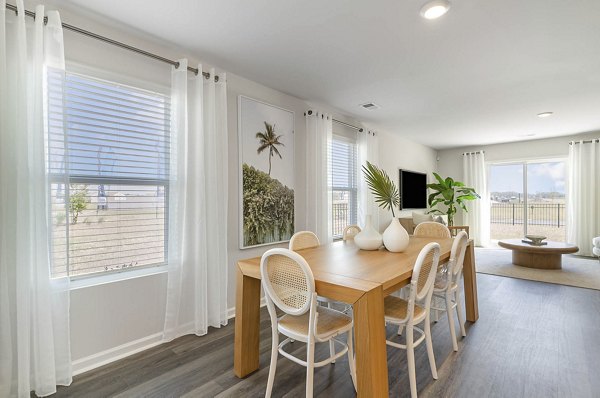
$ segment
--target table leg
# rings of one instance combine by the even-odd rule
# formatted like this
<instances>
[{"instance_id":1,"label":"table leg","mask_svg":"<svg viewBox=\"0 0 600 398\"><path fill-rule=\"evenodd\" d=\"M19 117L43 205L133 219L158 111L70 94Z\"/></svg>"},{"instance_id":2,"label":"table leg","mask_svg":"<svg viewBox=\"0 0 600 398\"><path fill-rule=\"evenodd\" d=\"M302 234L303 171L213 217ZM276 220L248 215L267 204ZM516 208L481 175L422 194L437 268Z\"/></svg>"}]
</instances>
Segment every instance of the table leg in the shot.
<instances>
[{"instance_id":1,"label":"table leg","mask_svg":"<svg viewBox=\"0 0 600 398\"><path fill-rule=\"evenodd\" d=\"M356 340L355 344L358 393L358 397L388 397L389 394L385 328L383 290L381 286L364 294L354 305L354 324Z\"/></svg>"},{"instance_id":2,"label":"table leg","mask_svg":"<svg viewBox=\"0 0 600 398\"><path fill-rule=\"evenodd\" d=\"M463 270L465 297L466 319L471 322L476 322L479 316L478 309L477 287L475 263L474 244L472 240L467 247L464 260Z\"/></svg>"},{"instance_id":3,"label":"table leg","mask_svg":"<svg viewBox=\"0 0 600 398\"><path fill-rule=\"evenodd\" d=\"M238 269L237 271L235 332L234 351L234 372L236 376L242 378L257 370L259 365L260 301L261 284L259 279L246 276Z\"/></svg>"}]
</instances>

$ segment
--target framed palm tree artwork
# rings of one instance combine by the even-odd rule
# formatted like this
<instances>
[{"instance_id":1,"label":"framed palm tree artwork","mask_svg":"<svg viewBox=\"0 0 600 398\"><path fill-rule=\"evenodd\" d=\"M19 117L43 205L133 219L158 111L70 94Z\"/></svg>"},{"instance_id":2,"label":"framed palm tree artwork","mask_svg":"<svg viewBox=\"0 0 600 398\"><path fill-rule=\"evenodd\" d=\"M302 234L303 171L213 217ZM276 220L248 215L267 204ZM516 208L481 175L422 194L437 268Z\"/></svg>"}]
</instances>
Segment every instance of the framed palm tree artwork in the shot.
<instances>
[{"instance_id":1,"label":"framed palm tree artwork","mask_svg":"<svg viewBox=\"0 0 600 398\"><path fill-rule=\"evenodd\" d=\"M239 179L240 189L240 249L289 241L294 232L294 112L244 96L238 96L238 125L240 164Z\"/></svg>"}]
</instances>

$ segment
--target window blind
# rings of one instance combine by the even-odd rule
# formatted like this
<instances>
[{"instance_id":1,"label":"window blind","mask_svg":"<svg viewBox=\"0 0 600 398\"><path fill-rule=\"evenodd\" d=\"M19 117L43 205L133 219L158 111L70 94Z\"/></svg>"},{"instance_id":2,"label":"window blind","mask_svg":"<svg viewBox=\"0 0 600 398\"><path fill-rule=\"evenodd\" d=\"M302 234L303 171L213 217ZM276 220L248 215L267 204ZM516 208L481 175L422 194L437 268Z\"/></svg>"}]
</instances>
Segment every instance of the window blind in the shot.
<instances>
[{"instance_id":1,"label":"window blind","mask_svg":"<svg viewBox=\"0 0 600 398\"><path fill-rule=\"evenodd\" d=\"M347 225L356 224L357 216L357 189L358 185L357 176L357 145L355 140L343 136L333 135L331 144L330 169L330 185L332 193L332 225L334 237L341 237L344 229Z\"/></svg>"},{"instance_id":2,"label":"window blind","mask_svg":"<svg viewBox=\"0 0 600 398\"><path fill-rule=\"evenodd\" d=\"M136 267L162 264L166 262L167 222L170 139L170 98L165 95L77 74L48 71L47 118L47 165L50 183L53 260L52 275L57 276L74 276L107 271L120 271Z\"/></svg>"}]
</instances>

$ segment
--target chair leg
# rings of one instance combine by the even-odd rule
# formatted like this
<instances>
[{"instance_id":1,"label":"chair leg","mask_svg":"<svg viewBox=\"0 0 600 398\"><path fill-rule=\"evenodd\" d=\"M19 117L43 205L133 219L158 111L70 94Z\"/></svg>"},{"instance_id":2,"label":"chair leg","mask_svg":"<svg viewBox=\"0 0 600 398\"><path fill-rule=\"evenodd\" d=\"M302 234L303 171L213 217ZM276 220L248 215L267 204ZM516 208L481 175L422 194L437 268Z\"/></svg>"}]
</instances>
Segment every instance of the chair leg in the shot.
<instances>
[{"instance_id":1,"label":"chair leg","mask_svg":"<svg viewBox=\"0 0 600 398\"><path fill-rule=\"evenodd\" d=\"M414 332L412 324L408 324L406 330L406 344L407 358L409 378L411 394L411 398L417 398L416 377L415 358L414 354L413 335Z\"/></svg>"},{"instance_id":2,"label":"chair leg","mask_svg":"<svg viewBox=\"0 0 600 398\"><path fill-rule=\"evenodd\" d=\"M451 296L448 292L446 295L446 309L452 342L454 351L458 351L457 341L456 336L454 321L454 315L452 309L452 305Z\"/></svg>"},{"instance_id":3,"label":"chair leg","mask_svg":"<svg viewBox=\"0 0 600 398\"><path fill-rule=\"evenodd\" d=\"M439 320L439 310L436 309L432 311L434 311L434 321L436 324Z\"/></svg>"},{"instance_id":4,"label":"chair leg","mask_svg":"<svg viewBox=\"0 0 600 398\"><path fill-rule=\"evenodd\" d=\"M438 379L437 370L434 355L431 335L430 322L431 324L429 314L427 314L424 327L425 336L427 351L428 356L433 379Z\"/></svg>"},{"instance_id":5,"label":"chair leg","mask_svg":"<svg viewBox=\"0 0 600 398\"><path fill-rule=\"evenodd\" d=\"M462 337L466 337L465 322L464 315L463 315L461 302L460 291L457 289L455 293L456 309L459 321L459 325L461 330Z\"/></svg>"},{"instance_id":6,"label":"chair leg","mask_svg":"<svg viewBox=\"0 0 600 398\"><path fill-rule=\"evenodd\" d=\"M276 370L278 356L278 352L279 336L277 329L273 330L272 342L271 359L268 377L267 388L265 398L270 398L272 393L272 392Z\"/></svg>"},{"instance_id":7,"label":"chair leg","mask_svg":"<svg viewBox=\"0 0 600 398\"><path fill-rule=\"evenodd\" d=\"M307 344L307 365L306 388L306 398L313 398L313 389L314 367L314 362L315 342L311 338Z\"/></svg>"},{"instance_id":8,"label":"chair leg","mask_svg":"<svg viewBox=\"0 0 600 398\"><path fill-rule=\"evenodd\" d=\"M397 334L399 335L403 335L402 334L404 328L404 325L401 324L398 329L398 330Z\"/></svg>"},{"instance_id":9,"label":"chair leg","mask_svg":"<svg viewBox=\"0 0 600 398\"><path fill-rule=\"evenodd\" d=\"M350 329L347 334L347 343L348 349L347 356L348 354L349 367L351 376L355 391L357 391L356 372L356 368L355 357L353 351L353 336L352 329Z\"/></svg>"},{"instance_id":10,"label":"chair leg","mask_svg":"<svg viewBox=\"0 0 600 398\"><path fill-rule=\"evenodd\" d=\"M335 356L336 352L335 351L335 345L333 340L329 340L330 356L331 357ZM331 302L327 302L327 306L330 310L332 307ZM332 359L331 364L335 364L335 360L333 360Z\"/></svg>"},{"instance_id":11,"label":"chair leg","mask_svg":"<svg viewBox=\"0 0 600 398\"><path fill-rule=\"evenodd\" d=\"M330 339L329 343L330 353L330 357L333 357L336 353L335 349L335 345L332 339L331 341ZM335 364L336 361L332 359L331 364Z\"/></svg>"}]
</instances>

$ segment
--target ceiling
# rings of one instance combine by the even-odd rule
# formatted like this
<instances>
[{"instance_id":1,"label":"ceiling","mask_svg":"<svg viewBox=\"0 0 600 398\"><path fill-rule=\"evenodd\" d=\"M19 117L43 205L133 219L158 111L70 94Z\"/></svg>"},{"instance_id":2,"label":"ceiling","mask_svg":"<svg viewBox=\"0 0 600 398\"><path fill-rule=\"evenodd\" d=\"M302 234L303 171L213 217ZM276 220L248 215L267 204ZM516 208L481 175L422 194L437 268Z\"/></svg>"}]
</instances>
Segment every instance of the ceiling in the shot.
<instances>
[{"instance_id":1,"label":"ceiling","mask_svg":"<svg viewBox=\"0 0 600 398\"><path fill-rule=\"evenodd\" d=\"M327 104L370 126L392 132L438 149L542 138L600 130L600 0L453 0L449 13L437 20L425 20L418 15L425 0L303 0L228 0L214 1L180 0L175 2L150 0L68 0L72 4L103 15L141 31L177 44L204 60L229 71L309 101ZM371 111L361 109L358 104L372 101L382 108ZM546 111L555 112L552 117L540 119L537 114Z\"/></svg>"}]
</instances>

